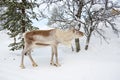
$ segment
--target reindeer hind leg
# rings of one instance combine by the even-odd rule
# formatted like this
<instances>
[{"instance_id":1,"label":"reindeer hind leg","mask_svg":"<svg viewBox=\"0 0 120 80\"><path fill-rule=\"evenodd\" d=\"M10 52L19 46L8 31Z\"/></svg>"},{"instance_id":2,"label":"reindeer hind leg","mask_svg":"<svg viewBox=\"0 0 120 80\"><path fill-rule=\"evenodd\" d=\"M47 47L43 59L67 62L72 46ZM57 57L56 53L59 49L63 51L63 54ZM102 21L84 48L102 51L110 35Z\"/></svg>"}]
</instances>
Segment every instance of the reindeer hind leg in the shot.
<instances>
[{"instance_id":1,"label":"reindeer hind leg","mask_svg":"<svg viewBox=\"0 0 120 80\"><path fill-rule=\"evenodd\" d=\"M31 49L28 54L29 57L32 63L33 68L34 67L37 67L38 66L33 59L31 55Z\"/></svg>"},{"instance_id":2,"label":"reindeer hind leg","mask_svg":"<svg viewBox=\"0 0 120 80\"><path fill-rule=\"evenodd\" d=\"M26 46L25 47L22 52L22 56L21 63L20 67L23 69L25 68L24 63L24 54L25 56L26 52L27 54L30 48Z\"/></svg>"},{"instance_id":3,"label":"reindeer hind leg","mask_svg":"<svg viewBox=\"0 0 120 80\"><path fill-rule=\"evenodd\" d=\"M25 68L24 63L24 56L27 52L27 50L23 49L22 54L21 65L20 66L23 70Z\"/></svg>"}]
</instances>

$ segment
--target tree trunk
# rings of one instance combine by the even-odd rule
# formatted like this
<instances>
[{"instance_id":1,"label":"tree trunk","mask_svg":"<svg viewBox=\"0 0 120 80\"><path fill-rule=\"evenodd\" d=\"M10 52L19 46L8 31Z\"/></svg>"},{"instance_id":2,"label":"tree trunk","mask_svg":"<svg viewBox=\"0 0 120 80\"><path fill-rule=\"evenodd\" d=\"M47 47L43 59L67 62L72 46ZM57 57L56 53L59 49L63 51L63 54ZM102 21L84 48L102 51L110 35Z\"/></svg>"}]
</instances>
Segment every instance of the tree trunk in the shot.
<instances>
[{"instance_id":1,"label":"tree trunk","mask_svg":"<svg viewBox=\"0 0 120 80\"><path fill-rule=\"evenodd\" d=\"M79 52L80 51L80 47L79 38L76 38L75 41L76 48L76 52Z\"/></svg>"},{"instance_id":2,"label":"tree trunk","mask_svg":"<svg viewBox=\"0 0 120 80\"><path fill-rule=\"evenodd\" d=\"M105 0L105 8L107 11L108 7L108 0Z\"/></svg>"},{"instance_id":3,"label":"tree trunk","mask_svg":"<svg viewBox=\"0 0 120 80\"><path fill-rule=\"evenodd\" d=\"M90 32L87 38L86 43L85 50L88 50L90 40L92 32L93 32L93 29L90 29Z\"/></svg>"},{"instance_id":4,"label":"tree trunk","mask_svg":"<svg viewBox=\"0 0 120 80\"><path fill-rule=\"evenodd\" d=\"M80 0L78 2L78 7L79 7L77 12L76 17L80 19L81 17L82 10L83 6L83 2L84 1ZM80 50L80 46L79 39L80 38L75 39L76 51L77 52L81 51ZM81 24L78 24L78 28L80 28L77 30L80 30Z\"/></svg>"},{"instance_id":5,"label":"tree trunk","mask_svg":"<svg viewBox=\"0 0 120 80\"><path fill-rule=\"evenodd\" d=\"M22 20L22 33L26 32L25 31L25 22L26 21Z\"/></svg>"},{"instance_id":6,"label":"tree trunk","mask_svg":"<svg viewBox=\"0 0 120 80\"><path fill-rule=\"evenodd\" d=\"M25 31L25 22L26 21L22 20L22 33L26 32ZM24 48L24 38L22 38L23 46L23 50Z\"/></svg>"},{"instance_id":7,"label":"tree trunk","mask_svg":"<svg viewBox=\"0 0 120 80\"><path fill-rule=\"evenodd\" d=\"M16 37L14 37L14 43L16 43Z\"/></svg>"},{"instance_id":8,"label":"tree trunk","mask_svg":"<svg viewBox=\"0 0 120 80\"><path fill-rule=\"evenodd\" d=\"M23 34L26 30L25 29L25 20L23 18L21 21L22 32ZM24 6L21 10L23 16L25 17L25 9ZM26 3L26 0L22 0L22 4L23 2L25 6ZM22 38L22 42L24 43L24 38ZM24 44L23 47L24 49Z\"/></svg>"},{"instance_id":9,"label":"tree trunk","mask_svg":"<svg viewBox=\"0 0 120 80\"><path fill-rule=\"evenodd\" d=\"M90 39L91 35L88 35L86 42L85 50L88 50Z\"/></svg>"}]
</instances>

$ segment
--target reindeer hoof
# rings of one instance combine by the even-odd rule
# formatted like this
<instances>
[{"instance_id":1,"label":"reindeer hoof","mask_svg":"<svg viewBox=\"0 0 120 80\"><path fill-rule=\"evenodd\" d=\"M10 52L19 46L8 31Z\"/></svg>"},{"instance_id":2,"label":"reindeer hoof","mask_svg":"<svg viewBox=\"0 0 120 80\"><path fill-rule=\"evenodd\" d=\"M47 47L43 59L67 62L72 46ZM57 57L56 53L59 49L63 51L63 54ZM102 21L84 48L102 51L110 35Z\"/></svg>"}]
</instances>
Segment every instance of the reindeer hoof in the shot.
<instances>
[{"instance_id":1,"label":"reindeer hoof","mask_svg":"<svg viewBox=\"0 0 120 80\"><path fill-rule=\"evenodd\" d=\"M50 65L58 67L61 66L61 65L57 63L51 62Z\"/></svg>"},{"instance_id":2,"label":"reindeer hoof","mask_svg":"<svg viewBox=\"0 0 120 80\"><path fill-rule=\"evenodd\" d=\"M59 67L62 65L56 63L55 65L54 63L54 66Z\"/></svg>"},{"instance_id":3,"label":"reindeer hoof","mask_svg":"<svg viewBox=\"0 0 120 80\"><path fill-rule=\"evenodd\" d=\"M54 66L54 64L55 63L51 62L50 65Z\"/></svg>"},{"instance_id":4,"label":"reindeer hoof","mask_svg":"<svg viewBox=\"0 0 120 80\"><path fill-rule=\"evenodd\" d=\"M33 67L37 67L39 65L36 64L32 64Z\"/></svg>"},{"instance_id":5,"label":"reindeer hoof","mask_svg":"<svg viewBox=\"0 0 120 80\"><path fill-rule=\"evenodd\" d=\"M24 65L20 65L21 69L25 69L25 66Z\"/></svg>"}]
</instances>

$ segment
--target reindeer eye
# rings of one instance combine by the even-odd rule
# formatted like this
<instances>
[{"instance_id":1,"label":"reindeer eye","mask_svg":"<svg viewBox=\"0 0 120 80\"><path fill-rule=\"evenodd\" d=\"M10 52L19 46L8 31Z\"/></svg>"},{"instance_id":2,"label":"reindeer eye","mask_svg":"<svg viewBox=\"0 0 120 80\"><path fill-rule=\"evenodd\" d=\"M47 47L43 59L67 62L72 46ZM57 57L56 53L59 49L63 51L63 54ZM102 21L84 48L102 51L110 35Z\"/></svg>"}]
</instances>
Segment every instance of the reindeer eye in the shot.
<instances>
[{"instance_id":1,"label":"reindeer eye","mask_svg":"<svg viewBox=\"0 0 120 80\"><path fill-rule=\"evenodd\" d=\"M75 30L73 30L73 33L75 33Z\"/></svg>"},{"instance_id":2,"label":"reindeer eye","mask_svg":"<svg viewBox=\"0 0 120 80\"><path fill-rule=\"evenodd\" d=\"M74 33L76 34L77 33L75 29Z\"/></svg>"}]
</instances>

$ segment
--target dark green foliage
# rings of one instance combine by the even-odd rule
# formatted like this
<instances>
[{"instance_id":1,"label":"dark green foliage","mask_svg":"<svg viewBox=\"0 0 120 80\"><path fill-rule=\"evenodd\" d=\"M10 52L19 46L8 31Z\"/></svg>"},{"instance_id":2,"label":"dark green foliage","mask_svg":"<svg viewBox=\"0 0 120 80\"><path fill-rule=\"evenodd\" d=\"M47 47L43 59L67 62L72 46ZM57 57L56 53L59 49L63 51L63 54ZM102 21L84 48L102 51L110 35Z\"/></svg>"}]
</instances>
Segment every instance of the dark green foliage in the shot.
<instances>
[{"instance_id":1,"label":"dark green foliage","mask_svg":"<svg viewBox=\"0 0 120 80\"><path fill-rule=\"evenodd\" d=\"M3 8L2 13L0 13L0 20L2 28L8 30L8 35L10 35L10 38L14 38L14 42L9 45L9 48L10 46L12 51L17 50L23 47L23 41L21 35L22 37L23 31L23 25L25 29L25 31L29 31L35 29L39 29L36 27L32 26L32 22L31 19L36 19L38 20L36 15L34 11L33 12L33 8L39 6L34 2L29 2L26 0L22 0L21 2L18 0L1 0L0 3L0 8Z\"/></svg>"}]
</instances>

